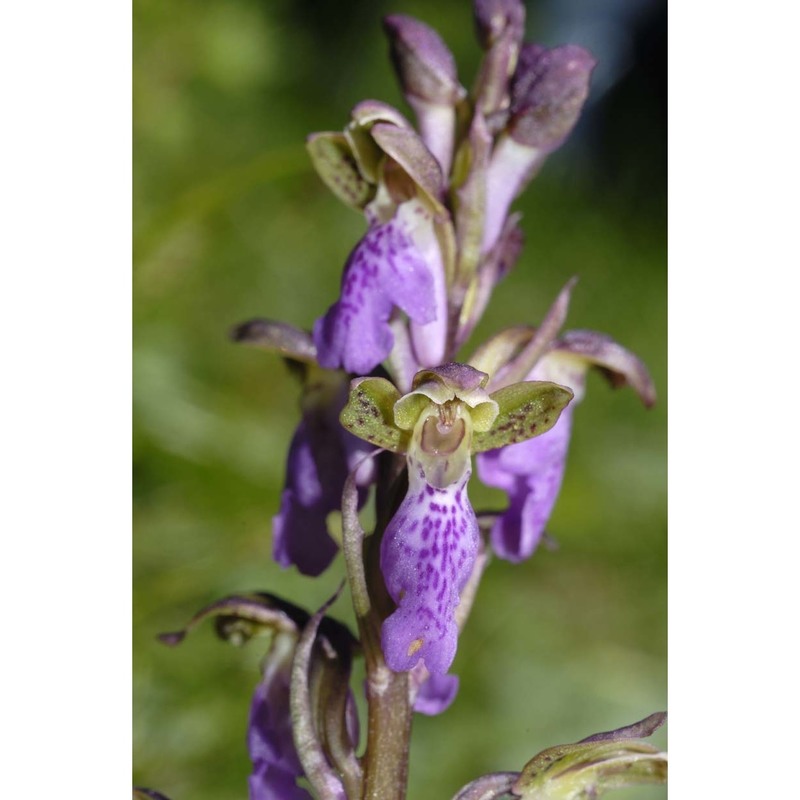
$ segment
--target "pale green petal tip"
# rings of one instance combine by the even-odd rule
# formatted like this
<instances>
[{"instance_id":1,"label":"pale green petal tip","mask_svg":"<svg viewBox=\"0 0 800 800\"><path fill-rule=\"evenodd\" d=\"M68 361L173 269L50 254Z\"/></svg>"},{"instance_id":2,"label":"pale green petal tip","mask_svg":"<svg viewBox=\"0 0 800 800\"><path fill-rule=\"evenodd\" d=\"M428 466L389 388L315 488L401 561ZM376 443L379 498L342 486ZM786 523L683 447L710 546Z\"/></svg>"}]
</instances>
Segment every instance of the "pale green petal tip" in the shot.
<instances>
[{"instance_id":1,"label":"pale green petal tip","mask_svg":"<svg viewBox=\"0 0 800 800\"><path fill-rule=\"evenodd\" d=\"M500 412L499 404L491 399L481 402L470 408L470 413L472 420L473 428L476 433L484 433L489 431L494 424Z\"/></svg>"},{"instance_id":2,"label":"pale green petal tip","mask_svg":"<svg viewBox=\"0 0 800 800\"><path fill-rule=\"evenodd\" d=\"M431 406L435 403L439 403L444 402L431 397L428 393L423 392L413 392L404 396L397 401L394 406L394 419L395 423L400 429L408 431L413 430L420 416Z\"/></svg>"}]
</instances>

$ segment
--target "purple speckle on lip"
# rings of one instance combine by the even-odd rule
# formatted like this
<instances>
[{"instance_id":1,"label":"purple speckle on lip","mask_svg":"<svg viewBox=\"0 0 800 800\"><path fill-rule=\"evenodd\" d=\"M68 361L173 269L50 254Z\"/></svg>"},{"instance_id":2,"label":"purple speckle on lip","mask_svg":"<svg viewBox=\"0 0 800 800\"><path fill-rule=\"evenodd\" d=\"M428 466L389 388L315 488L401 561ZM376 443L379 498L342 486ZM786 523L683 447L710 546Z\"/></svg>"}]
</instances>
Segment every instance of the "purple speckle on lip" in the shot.
<instances>
[{"instance_id":1,"label":"purple speckle on lip","mask_svg":"<svg viewBox=\"0 0 800 800\"><path fill-rule=\"evenodd\" d=\"M437 502L421 505L415 500L424 491L416 470L410 470L410 484L407 496L385 531L381 551L381 565L387 587L398 608L383 624L382 642L387 664L395 671L409 671L422 659L432 675L445 675L455 656L458 631L454 616L460 593L471 573L479 541L477 520L470 503L458 503L456 498L462 496L470 476L469 470L452 486L442 489L424 488L425 493L435 493Z\"/></svg>"}]
</instances>

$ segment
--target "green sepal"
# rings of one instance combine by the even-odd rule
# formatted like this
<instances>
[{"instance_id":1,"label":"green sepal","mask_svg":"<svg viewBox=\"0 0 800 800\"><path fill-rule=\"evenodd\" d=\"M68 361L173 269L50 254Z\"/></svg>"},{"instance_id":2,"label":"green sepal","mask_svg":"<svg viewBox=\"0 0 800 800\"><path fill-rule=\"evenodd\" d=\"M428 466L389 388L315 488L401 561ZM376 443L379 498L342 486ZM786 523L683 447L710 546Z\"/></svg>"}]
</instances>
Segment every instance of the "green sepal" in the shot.
<instances>
[{"instance_id":1,"label":"green sepal","mask_svg":"<svg viewBox=\"0 0 800 800\"><path fill-rule=\"evenodd\" d=\"M376 189L365 180L360 171L350 145L344 134L332 132L320 132L308 137L306 146L315 168L320 177L332 192L347 205L359 211L364 209L374 196Z\"/></svg>"},{"instance_id":2,"label":"green sepal","mask_svg":"<svg viewBox=\"0 0 800 800\"><path fill-rule=\"evenodd\" d=\"M369 377L352 380L348 401L340 415L340 421L344 428L356 436L384 449L396 452L405 452L409 434L399 429L394 422L394 405L400 397L399 391L391 382L383 378Z\"/></svg>"},{"instance_id":3,"label":"green sepal","mask_svg":"<svg viewBox=\"0 0 800 800\"><path fill-rule=\"evenodd\" d=\"M573 393L569 388L548 382L538 381L528 381L509 385L489 395L498 404L499 413L491 429L484 433L476 432L473 437L472 452L477 453L498 448L523 441L546 432L555 425L561 413L573 397Z\"/></svg>"},{"instance_id":4,"label":"green sepal","mask_svg":"<svg viewBox=\"0 0 800 800\"><path fill-rule=\"evenodd\" d=\"M561 745L542 751L525 766L512 788L512 793L524 800L594 800L611 789L647 784L664 784L667 779L667 755L651 745L633 737L639 735L650 735L664 720L665 714L656 714L635 725L591 737L574 744Z\"/></svg>"}]
</instances>

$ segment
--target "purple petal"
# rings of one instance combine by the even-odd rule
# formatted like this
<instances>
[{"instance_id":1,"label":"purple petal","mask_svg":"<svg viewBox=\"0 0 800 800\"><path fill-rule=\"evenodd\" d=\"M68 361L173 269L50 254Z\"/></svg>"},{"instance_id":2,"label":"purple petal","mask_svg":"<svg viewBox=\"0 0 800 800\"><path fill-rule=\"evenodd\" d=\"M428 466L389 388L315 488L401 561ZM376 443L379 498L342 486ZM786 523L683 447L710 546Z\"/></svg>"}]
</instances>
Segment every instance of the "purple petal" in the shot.
<instances>
[{"instance_id":1,"label":"purple petal","mask_svg":"<svg viewBox=\"0 0 800 800\"><path fill-rule=\"evenodd\" d=\"M382 625L382 645L387 664L395 671L410 671L422 658L427 669L434 675L445 675L456 653L458 631L454 615L460 592L469 578L477 552L479 537L477 521L466 492L470 471L466 471L458 482L440 490L429 485L419 464L409 457L409 488L406 497L387 528L381 545L381 566L388 591L399 607Z\"/></svg>"},{"instance_id":2,"label":"purple petal","mask_svg":"<svg viewBox=\"0 0 800 800\"><path fill-rule=\"evenodd\" d=\"M487 173L485 220L482 247L482 252L487 253L495 247L506 223L510 206L514 199L519 195L545 158L545 154L540 150L522 145L509 136L502 136L496 144Z\"/></svg>"},{"instance_id":3,"label":"purple petal","mask_svg":"<svg viewBox=\"0 0 800 800\"><path fill-rule=\"evenodd\" d=\"M338 495L335 486L321 482L317 463L314 458L307 424L304 419L298 427L291 443L288 457L286 487L282 493L280 510L273 520L273 558L284 568L295 564L303 575L317 576L327 568L337 553L337 546L327 531L327 515L337 507L346 474L342 477Z\"/></svg>"},{"instance_id":4,"label":"purple petal","mask_svg":"<svg viewBox=\"0 0 800 800\"><path fill-rule=\"evenodd\" d=\"M646 407L651 407L656 401L655 386L644 363L630 351L620 345L609 336L591 330L574 330L565 332L557 343L553 356L563 352L581 357L588 367L593 366L601 371L615 389L628 384L635 390Z\"/></svg>"},{"instance_id":5,"label":"purple petal","mask_svg":"<svg viewBox=\"0 0 800 800\"><path fill-rule=\"evenodd\" d=\"M422 140L437 160L444 176L450 173L456 116L454 106L465 96L465 91L458 81L455 61L450 51L436 32L425 24L409 16L398 14L384 17L384 28L390 40L392 59L407 101L414 110Z\"/></svg>"},{"instance_id":6,"label":"purple petal","mask_svg":"<svg viewBox=\"0 0 800 800\"><path fill-rule=\"evenodd\" d=\"M296 785L296 781L303 773L293 740L289 701L290 676L293 648L288 640L280 640L276 638L265 668L263 679L256 689L251 706L247 740L249 753L254 768L249 780L251 800L309 800L310 794Z\"/></svg>"},{"instance_id":7,"label":"purple petal","mask_svg":"<svg viewBox=\"0 0 800 800\"><path fill-rule=\"evenodd\" d=\"M509 79L517 61L521 42L524 34L525 10L520 0L489 0L485 2L475 2L475 18L479 41L487 52L477 75L473 92L477 108L485 115L493 115L504 110L507 104Z\"/></svg>"},{"instance_id":8,"label":"purple petal","mask_svg":"<svg viewBox=\"0 0 800 800\"><path fill-rule=\"evenodd\" d=\"M505 490L509 496L509 508L495 520L491 533L492 548L502 558L516 562L529 558L541 539L558 495L563 478L575 405L584 398L587 370L592 367L600 369L614 386L631 385L648 407L655 401L655 390L648 372L641 360L606 335L590 331L572 331L564 333L538 362L526 379L533 380L549 380L569 387L574 393L574 400L562 413L557 423L549 432L524 442L478 455L476 460L479 477L488 485Z\"/></svg>"},{"instance_id":9,"label":"purple petal","mask_svg":"<svg viewBox=\"0 0 800 800\"><path fill-rule=\"evenodd\" d=\"M479 477L487 485L505 490L509 496L509 507L495 522L491 531L492 548L499 557L514 562L525 560L531 556L541 539L558 495L563 478L571 430L572 410L569 406L551 430L535 438L475 456Z\"/></svg>"},{"instance_id":10,"label":"purple petal","mask_svg":"<svg viewBox=\"0 0 800 800\"><path fill-rule=\"evenodd\" d=\"M431 323L437 316L432 294L434 281L430 270L402 221L396 218L387 223L373 225L349 257L344 273L340 298L314 326L313 335L320 365L332 369L342 367L350 373L367 374L388 356L395 341L388 323L394 307L400 308L416 323Z\"/></svg>"},{"instance_id":11,"label":"purple petal","mask_svg":"<svg viewBox=\"0 0 800 800\"><path fill-rule=\"evenodd\" d=\"M295 775L277 768L265 764L261 764L253 770L248 780L250 800L313 800L312 795L297 785Z\"/></svg>"},{"instance_id":12,"label":"purple petal","mask_svg":"<svg viewBox=\"0 0 800 800\"><path fill-rule=\"evenodd\" d=\"M432 321L422 323L412 320L410 331L414 349L420 367L432 367L441 363L444 359L447 333L447 290L445 272L440 246L432 224L428 224L426 220L420 219L416 226L417 234L416 238L420 252L430 271L432 282L431 294L429 300L434 306L434 317ZM414 204L421 218L424 210L419 204Z\"/></svg>"},{"instance_id":13,"label":"purple petal","mask_svg":"<svg viewBox=\"0 0 800 800\"><path fill-rule=\"evenodd\" d=\"M455 675L430 675L419 688L414 704L414 711L430 716L438 715L447 709L455 699L459 686L459 678Z\"/></svg>"},{"instance_id":14,"label":"purple petal","mask_svg":"<svg viewBox=\"0 0 800 800\"><path fill-rule=\"evenodd\" d=\"M327 517L330 512L339 508L347 474L357 466L371 449L370 445L354 436L342 428L338 420L339 405L335 404L307 415L298 426L290 446L287 463L286 485L282 494L279 512L273 519L273 558L284 568L295 565L303 575L318 576L328 567L336 555L338 547L328 533ZM359 469L358 486L369 486L374 476L374 463L368 462ZM359 508L366 498L366 492L360 492Z\"/></svg>"}]
</instances>

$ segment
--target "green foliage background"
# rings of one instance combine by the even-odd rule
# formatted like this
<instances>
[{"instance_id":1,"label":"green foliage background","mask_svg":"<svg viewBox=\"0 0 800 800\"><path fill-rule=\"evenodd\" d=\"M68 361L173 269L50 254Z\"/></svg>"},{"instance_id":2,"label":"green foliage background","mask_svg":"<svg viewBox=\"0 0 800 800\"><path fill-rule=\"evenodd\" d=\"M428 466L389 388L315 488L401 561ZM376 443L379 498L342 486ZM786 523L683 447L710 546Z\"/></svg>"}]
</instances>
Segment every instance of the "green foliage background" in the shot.
<instances>
[{"instance_id":1,"label":"green foliage background","mask_svg":"<svg viewBox=\"0 0 800 800\"><path fill-rule=\"evenodd\" d=\"M479 60L467 1L354 3L235 0L134 1L135 220L134 485L134 782L159 788L174 800L230 800L246 797L249 765L244 741L249 702L264 647L256 642L239 651L216 640L209 625L173 651L155 642L156 633L180 627L198 607L234 590L266 589L314 609L341 580L341 563L313 582L271 563L271 517L277 510L286 450L298 417L296 385L277 358L229 343L231 324L258 315L309 327L334 299L346 255L364 231L363 220L329 195L311 169L302 144L309 131L342 128L355 101L374 96L404 108L388 62L379 19L391 10L416 15L436 26L453 50L466 83ZM560 545L516 566L495 560L487 573L454 666L463 684L456 703L440 718L415 718L410 798L445 798L481 772L519 768L539 749L634 721L666 705L666 271L663 163L651 112L620 102L600 106L608 127L622 137L601 151L573 146L554 156L520 203L528 242L516 270L499 289L474 341L510 323L536 323L569 275L580 275L567 326L603 330L638 353L650 366L661 397L655 409L646 413L630 390L614 392L596 375L578 412L565 485L548 529ZM499 506L503 496L471 482L475 505ZM628 800L665 797L663 788L617 793ZM528 36L540 29L535 7L529 9ZM345 599L333 613L352 618Z\"/></svg>"}]
</instances>

